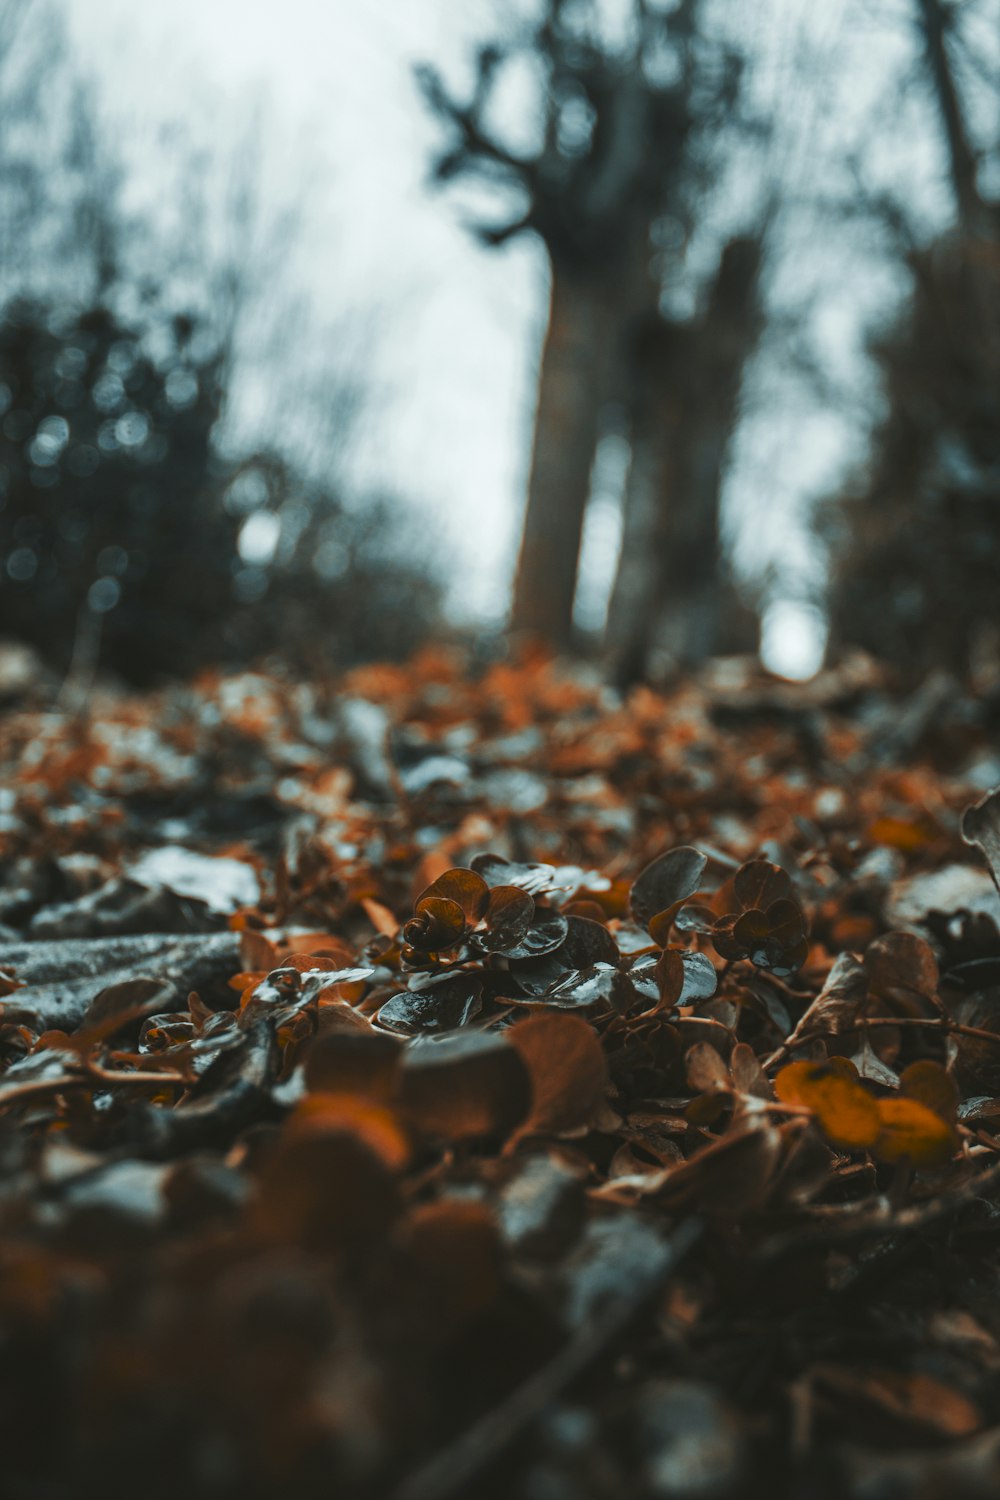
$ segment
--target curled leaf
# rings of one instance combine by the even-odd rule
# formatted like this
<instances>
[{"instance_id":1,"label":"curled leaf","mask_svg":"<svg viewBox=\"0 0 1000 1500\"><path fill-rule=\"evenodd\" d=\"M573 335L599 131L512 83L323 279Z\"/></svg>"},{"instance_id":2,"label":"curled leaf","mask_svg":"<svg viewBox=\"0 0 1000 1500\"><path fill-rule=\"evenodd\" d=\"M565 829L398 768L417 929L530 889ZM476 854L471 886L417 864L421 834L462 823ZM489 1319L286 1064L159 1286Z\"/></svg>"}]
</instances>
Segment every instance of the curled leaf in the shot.
<instances>
[{"instance_id":1,"label":"curled leaf","mask_svg":"<svg viewBox=\"0 0 1000 1500\"><path fill-rule=\"evenodd\" d=\"M444 872L423 891L415 904L415 910L419 910L421 903L428 898L444 899L453 902L460 907L469 923L473 925L484 915L490 898L490 890L482 875L471 869L453 868Z\"/></svg>"},{"instance_id":2,"label":"curled leaf","mask_svg":"<svg viewBox=\"0 0 1000 1500\"><path fill-rule=\"evenodd\" d=\"M425 952L437 952L450 949L460 942L465 932L466 916L462 907L450 898L434 895L423 895L416 904L413 917L404 924L402 933L404 941L412 947Z\"/></svg>"}]
</instances>

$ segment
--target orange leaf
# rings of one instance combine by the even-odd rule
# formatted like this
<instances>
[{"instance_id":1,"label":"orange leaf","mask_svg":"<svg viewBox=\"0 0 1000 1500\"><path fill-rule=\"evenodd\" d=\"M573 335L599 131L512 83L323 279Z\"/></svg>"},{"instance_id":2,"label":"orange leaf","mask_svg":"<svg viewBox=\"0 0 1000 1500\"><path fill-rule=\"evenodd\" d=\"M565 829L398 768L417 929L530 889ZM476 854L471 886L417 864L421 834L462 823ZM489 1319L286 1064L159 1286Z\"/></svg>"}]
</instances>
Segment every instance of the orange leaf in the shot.
<instances>
[{"instance_id":1,"label":"orange leaf","mask_svg":"<svg viewBox=\"0 0 1000 1500\"><path fill-rule=\"evenodd\" d=\"M906 1097L920 1102L949 1124L953 1124L956 1118L959 1101L959 1092L953 1077L938 1063L931 1060L924 1060L913 1063L905 1069L900 1078L900 1093Z\"/></svg>"},{"instance_id":2,"label":"orange leaf","mask_svg":"<svg viewBox=\"0 0 1000 1500\"><path fill-rule=\"evenodd\" d=\"M399 923L393 914L387 907L371 898L365 897L361 900L362 907L376 931L390 938L395 936L399 928Z\"/></svg>"},{"instance_id":3,"label":"orange leaf","mask_svg":"<svg viewBox=\"0 0 1000 1500\"><path fill-rule=\"evenodd\" d=\"M916 1099L903 1097L891 1097L877 1101L880 1128L874 1147L874 1153L882 1162L895 1163L907 1159L917 1168L940 1166L950 1158L955 1146L955 1135L951 1126L925 1104Z\"/></svg>"},{"instance_id":4,"label":"orange leaf","mask_svg":"<svg viewBox=\"0 0 1000 1500\"><path fill-rule=\"evenodd\" d=\"M836 1058L824 1063L795 1062L782 1069L775 1080L775 1093L782 1102L805 1106L815 1113L825 1134L835 1144L850 1148L872 1147L880 1135L880 1118L878 1104L862 1085L853 1066L845 1059Z\"/></svg>"},{"instance_id":5,"label":"orange leaf","mask_svg":"<svg viewBox=\"0 0 1000 1500\"><path fill-rule=\"evenodd\" d=\"M299 1103L285 1125L285 1140L323 1133L349 1134L361 1141L393 1171L406 1166L410 1153L409 1142L394 1113L384 1106L353 1093L318 1092L306 1096Z\"/></svg>"}]
</instances>

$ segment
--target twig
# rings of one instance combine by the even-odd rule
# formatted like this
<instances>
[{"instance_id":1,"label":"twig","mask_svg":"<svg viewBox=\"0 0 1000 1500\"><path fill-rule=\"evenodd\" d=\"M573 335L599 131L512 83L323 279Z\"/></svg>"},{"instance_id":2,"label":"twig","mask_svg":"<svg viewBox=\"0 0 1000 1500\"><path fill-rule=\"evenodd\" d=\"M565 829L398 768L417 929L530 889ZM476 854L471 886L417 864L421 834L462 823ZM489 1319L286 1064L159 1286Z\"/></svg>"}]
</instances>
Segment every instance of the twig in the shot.
<instances>
[{"instance_id":1,"label":"twig","mask_svg":"<svg viewBox=\"0 0 1000 1500\"><path fill-rule=\"evenodd\" d=\"M872 1027L906 1027L927 1028L941 1032L946 1035L958 1035L1000 1046L1000 1033L954 1021L945 1016L939 1017L875 1017L865 1016L852 1023L840 1027L837 1035L848 1034ZM788 1039L764 1060L762 1067L766 1070L776 1064L791 1050ZM807 1037L799 1045L804 1045L815 1038Z\"/></svg>"},{"instance_id":2,"label":"twig","mask_svg":"<svg viewBox=\"0 0 1000 1500\"><path fill-rule=\"evenodd\" d=\"M447 1500L464 1489L485 1468L498 1458L504 1449L620 1336L643 1304L655 1294L702 1235L703 1224L693 1218L682 1223L643 1277L637 1279L572 1336L563 1348L496 1407L404 1481L392 1495L392 1500Z\"/></svg>"},{"instance_id":3,"label":"twig","mask_svg":"<svg viewBox=\"0 0 1000 1500\"><path fill-rule=\"evenodd\" d=\"M96 1088L113 1084L176 1085L189 1086L188 1081L181 1074L134 1071L111 1071L94 1067L82 1074L72 1074L57 1078L27 1080L21 1085L14 1084L0 1090L0 1110L28 1099L80 1088Z\"/></svg>"},{"instance_id":4,"label":"twig","mask_svg":"<svg viewBox=\"0 0 1000 1500\"><path fill-rule=\"evenodd\" d=\"M811 1248L827 1248L870 1236L889 1237L913 1233L944 1218L951 1218L957 1209L980 1198L988 1198L1000 1191L1000 1161L972 1176L951 1192L943 1193L931 1200L894 1211L882 1208L828 1225L817 1231L808 1230L803 1233L780 1235L764 1243L754 1254L754 1258L765 1263Z\"/></svg>"}]
</instances>

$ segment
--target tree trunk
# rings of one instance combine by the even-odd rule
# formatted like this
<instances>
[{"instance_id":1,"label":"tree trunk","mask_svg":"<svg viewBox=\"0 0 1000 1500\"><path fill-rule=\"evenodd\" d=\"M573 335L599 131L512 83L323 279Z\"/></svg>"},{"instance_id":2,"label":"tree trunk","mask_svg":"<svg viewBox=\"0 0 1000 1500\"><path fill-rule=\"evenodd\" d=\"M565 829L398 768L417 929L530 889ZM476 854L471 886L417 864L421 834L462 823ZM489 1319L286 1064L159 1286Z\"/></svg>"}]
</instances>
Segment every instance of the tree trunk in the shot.
<instances>
[{"instance_id":1,"label":"tree trunk","mask_svg":"<svg viewBox=\"0 0 1000 1500\"><path fill-rule=\"evenodd\" d=\"M917 0L919 20L925 43L928 64L949 155L951 179L957 207L960 228L966 234L978 231L981 227L983 204L977 185L976 156L969 138L950 60L947 53L946 20L941 0Z\"/></svg>"},{"instance_id":2,"label":"tree trunk","mask_svg":"<svg viewBox=\"0 0 1000 1500\"><path fill-rule=\"evenodd\" d=\"M548 325L542 356L527 503L511 613L511 628L536 633L560 650L571 648L573 606L584 517L603 410L610 394L618 334L612 296L604 279L566 270L554 263Z\"/></svg>"},{"instance_id":3,"label":"tree trunk","mask_svg":"<svg viewBox=\"0 0 1000 1500\"><path fill-rule=\"evenodd\" d=\"M625 485L620 558L609 605L605 643L614 664L615 679L624 684L647 676L651 633L658 614L662 560L665 497L676 493L671 468L679 451L682 405L679 395L678 371L689 361L690 329L654 314L646 318L633 347L629 406L631 451Z\"/></svg>"},{"instance_id":4,"label":"tree trunk","mask_svg":"<svg viewBox=\"0 0 1000 1500\"><path fill-rule=\"evenodd\" d=\"M756 621L740 600L720 552L720 504L728 443L735 424L744 368L754 348L760 326L756 288L761 249L759 238L745 237L727 244L705 313L688 324L670 324L660 318L648 328L636 367L631 468L627 487L622 556L610 609L607 641L618 680L625 683L649 675L652 655L659 650L674 666L695 667L712 655L756 648Z\"/></svg>"}]
</instances>

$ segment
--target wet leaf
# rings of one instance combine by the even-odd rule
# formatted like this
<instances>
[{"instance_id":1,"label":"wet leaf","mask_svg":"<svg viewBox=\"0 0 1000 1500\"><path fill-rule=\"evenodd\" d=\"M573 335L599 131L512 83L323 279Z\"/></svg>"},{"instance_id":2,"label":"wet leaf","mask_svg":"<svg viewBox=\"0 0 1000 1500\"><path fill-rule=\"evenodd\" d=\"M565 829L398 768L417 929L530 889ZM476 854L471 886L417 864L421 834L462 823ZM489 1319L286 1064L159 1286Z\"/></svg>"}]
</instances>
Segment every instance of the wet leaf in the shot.
<instances>
[{"instance_id":1,"label":"wet leaf","mask_svg":"<svg viewBox=\"0 0 1000 1500\"><path fill-rule=\"evenodd\" d=\"M582 917L569 915L567 919L567 935L559 956L574 969L585 969L599 963L616 966L620 961L620 953L613 936L603 924Z\"/></svg>"},{"instance_id":2,"label":"wet leaf","mask_svg":"<svg viewBox=\"0 0 1000 1500\"><path fill-rule=\"evenodd\" d=\"M546 1005L566 1009L587 1009L612 1003L618 993L619 975L617 970L606 965L597 965L585 971L571 971L545 990L540 998Z\"/></svg>"},{"instance_id":3,"label":"wet leaf","mask_svg":"<svg viewBox=\"0 0 1000 1500\"><path fill-rule=\"evenodd\" d=\"M728 959L747 958L757 966L771 971L780 976L791 974L805 961L808 952L803 913L793 901L781 897L765 910L747 909L737 916L720 919L713 932L713 943L721 957Z\"/></svg>"},{"instance_id":4,"label":"wet leaf","mask_svg":"<svg viewBox=\"0 0 1000 1500\"><path fill-rule=\"evenodd\" d=\"M646 866L633 883L630 896L630 910L636 921L648 928L650 921L659 914L685 900L696 891L702 874L707 864L707 857L696 849L684 845L666 852Z\"/></svg>"},{"instance_id":5,"label":"wet leaf","mask_svg":"<svg viewBox=\"0 0 1000 1500\"><path fill-rule=\"evenodd\" d=\"M560 913L539 908L535 913L530 925L515 945L506 950L506 958L514 960L536 959L552 953L561 948L569 931L569 920Z\"/></svg>"},{"instance_id":6,"label":"wet leaf","mask_svg":"<svg viewBox=\"0 0 1000 1500\"><path fill-rule=\"evenodd\" d=\"M388 1031L407 1036L450 1031L465 1025L478 1014L481 1008L481 985L473 975L442 976L433 985L399 992L383 1004L377 1014L378 1025Z\"/></svg>"},{"instance_id":7,"label":"wet leaf","mask_svg":"<svg viewBox=\"0 0 1000 1500\"><path fill-rule=\"evenodd\" d=\"M464 936L466 924L466 917L462 907L455 900L433 895L425 895L416 902L413 917L404 924L402 931L404 941L414 948L429 952L445 951L458 945Z\"/></svg>"},{"instance_id":8,"label":"wet leaf","mask_svg":"<svg viewBox=\"0 0 1000 1500\"><path fill-rule=\"evenodd\" d=\"M415 911L420 912L422 903L428 899L441 899L452 902L461 908L468 923L474 926L484 914L490 901L490 890L482 875L471 869L453 868L443 873L423 891L415 904Z\"/></svg>"},{"instance_id":9,"label":"wet leaf","mask_svg":"<svg viewBox=\"0 0 1000 1500\"><path fill-rule=\"evenodd\" d=\"M521 945L531 927L535 912L534 900L530 895L514 886L499 886L489 892L487 905L483 917L486 931L476 934L476 942L485 952L510 953Z\"/></svg>"},{"instance_id":10,"label":"wet leaf","mask_svg":"<svg viewBox=\"0 0 1000 1500\"><path fill-rule=\"evenodd\" d=\"M534 896L541 895L552 889L556 873L554 867L546 864L516 863L492 854L481 854L472 859L471 868L481 876L491 889L498 886L511 885L519 888Z\"/></svg>"}]
</instances>

